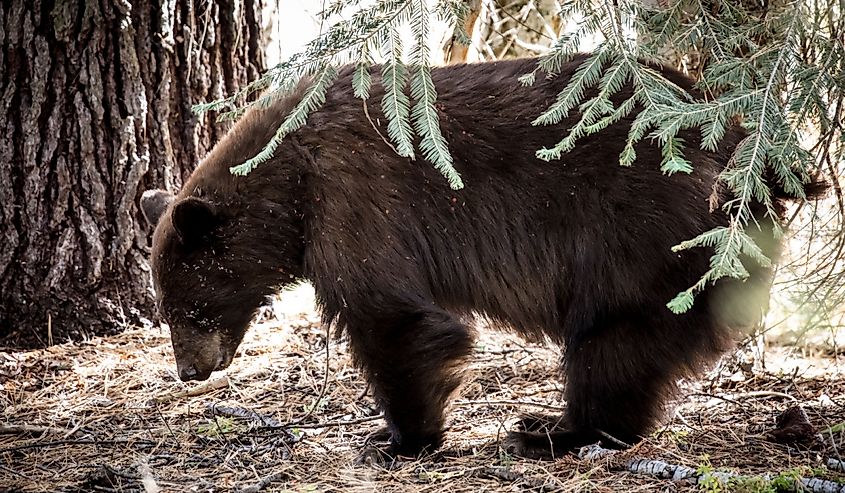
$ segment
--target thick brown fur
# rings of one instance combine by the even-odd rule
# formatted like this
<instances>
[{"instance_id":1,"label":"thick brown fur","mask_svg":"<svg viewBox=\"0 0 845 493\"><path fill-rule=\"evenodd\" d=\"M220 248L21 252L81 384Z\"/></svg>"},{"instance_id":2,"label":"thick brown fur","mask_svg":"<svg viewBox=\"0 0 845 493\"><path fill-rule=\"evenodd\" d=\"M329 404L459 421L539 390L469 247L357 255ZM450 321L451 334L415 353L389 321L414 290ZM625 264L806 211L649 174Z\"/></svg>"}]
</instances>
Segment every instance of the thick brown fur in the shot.
<instances>
[{"instance_id":1,"label":"thick brown fur","mask_svg":"<svg viewBox=\"0 0 845 493\"><path fill-rule=\"evenodd\" d=\"M363 102L352 95L351 70L344 69L322 108L310 116L306 126L284 140L273 158L245 177L231 176L229 169L260 152L297 99L291 97L246 114L203 161L158 222L153 244L154 278L162 312L170 324L181 378L203 379L229 363L256 308L280 286L303 279L313 282L325 321L344 331L384 413L392 435L390 454L413 455L439 447L444 434L444 406L461 381L461 369L473 346L473 331L461 321L464 314L479 313L532 340L546 340L561 347L567 411L558 428L548 435L524 431L511 434L514 453L546 455L610 436L630 444L655 425L678 378L688 376L720 355L737 329L755 324L766 309L771 271L754 267L747 282L723 281L699 296L690 312L674 316L664 305L705 273L712 251L700 248L673 254L670 247L727 222L726 214L707 205L716 179L743 134L729 130L718 153L701 151L698 132L683 132L687 157L696 168L691 175L663 175L659 147L646 141L636 147L638 159L632 168L618 165L631 117L584 139L558 162L537 160L535 150L555 144L575 122L575 116L555 126L535 127L529 123L552 103L582 59L565 66L558 77L539 78L532 87L521 88L516 78L534 69L534 59L443 67L434 70L441 127L466 187L455 192L427 160L399 158L386 142L386 120L378 104L384 94L376 75L366 117ZM772 259L779 255L771 224L756 204L760 229L752 232ZM675 71L663 69L664 76L691 91L691 82Z\"/></svg>"}]
</instances>

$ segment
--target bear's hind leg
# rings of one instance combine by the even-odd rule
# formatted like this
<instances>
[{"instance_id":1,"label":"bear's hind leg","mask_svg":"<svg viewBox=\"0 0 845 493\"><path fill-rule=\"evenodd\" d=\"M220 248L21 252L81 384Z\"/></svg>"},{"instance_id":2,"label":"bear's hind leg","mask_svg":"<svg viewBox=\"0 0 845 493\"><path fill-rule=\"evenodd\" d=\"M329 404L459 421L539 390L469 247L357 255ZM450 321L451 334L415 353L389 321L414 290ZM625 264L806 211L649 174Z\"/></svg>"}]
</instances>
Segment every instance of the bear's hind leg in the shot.
<instances>
[{"instance_id":1,"label":"bear's hind leg","mask_svg":"<svg viewBox=\"0 0 845 493\"><path fill-rule=\"evenodd\" d=\"M444 424L444 409L449 397L460 384L462 364L472 350L473 336L469 329L448 313L432 304L391 304L382 305L347 323L351 344L356 360L366 373L372 387L375 399L384 413L391 435L389 455L415 456L436 449L441 444Z\"/></svg>"},{"instance_id":2,"label":"bear's hind leg","mask_svg":"<svg viewBox=\"0 0 845 493\"><path fill-rule=\"evenodd\" d=\"M666 401L674 393L676 380L690 374L704 362L712 362L721 352L727 339L707 314L698 312L678 316L670 313L661 318L628 313L595 327L567 345L564 362L566 410L560 429L545 431L512 431L508 437L508 449L515 454L531 457L555 457L591 443L600 442L606 447L617 448L633 444L650 431L663 414Z\"/></svg>"}]
</instances>

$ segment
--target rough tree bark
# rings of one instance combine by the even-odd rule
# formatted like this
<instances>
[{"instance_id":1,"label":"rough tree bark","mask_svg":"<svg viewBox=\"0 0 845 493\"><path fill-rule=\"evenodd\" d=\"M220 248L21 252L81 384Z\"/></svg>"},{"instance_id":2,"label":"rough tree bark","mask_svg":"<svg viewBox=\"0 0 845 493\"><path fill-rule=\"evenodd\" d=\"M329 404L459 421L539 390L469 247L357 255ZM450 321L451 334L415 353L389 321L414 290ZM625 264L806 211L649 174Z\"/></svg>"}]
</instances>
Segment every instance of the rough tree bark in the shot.
<instances>
[{"instance_id":1,"label":"rough tree bark","mask_svg":"<svg viewBox=\"0 0 845 493\"><path fill-rule=\"evenodd\" d=\"M226 127L210 118L192 115L191 105L237 90L264 70L260 0L57 0L1 0L0 5L0 346L42 345L93 334L107 333L152 317L153 301L149 280L147 226L137 207L139 196L148 187L177 188Z\"/></svg>"}]
</instances>

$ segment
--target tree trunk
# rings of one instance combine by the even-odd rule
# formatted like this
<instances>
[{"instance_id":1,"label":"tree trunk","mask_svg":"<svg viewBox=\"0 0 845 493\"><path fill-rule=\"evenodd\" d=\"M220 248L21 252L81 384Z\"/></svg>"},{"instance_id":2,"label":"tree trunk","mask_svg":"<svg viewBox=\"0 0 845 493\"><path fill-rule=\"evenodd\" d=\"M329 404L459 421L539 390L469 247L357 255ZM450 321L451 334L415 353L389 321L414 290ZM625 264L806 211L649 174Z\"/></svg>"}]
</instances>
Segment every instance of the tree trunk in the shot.
<instances>
[{"instance_id":1,"label":"tree trunk","mask_svg":"<svg viewBox=\"0 0 845 493\"><path fill-rule=\"evenodd\" d=\"M467 61L467 55L469 50L469 46L460 42L459 38L457 33L454 32L444 47L444 60L448 63L462 63ZM467 41L471 40L476 22L478 19L482 6L481 0L467 0L467 4L468 12L463 23L464 34L469 38Z\"/></svg>"},{"instance_id":2,"label":"tree trunk","mask_svg":"<svg viewBox=\"0 0 845 493\"><path fill-rule=\"evenodd\" d=\"M149 281L148 228L137 207L143 190L158 186L176 190L227 127L210 117L192 115L191 105L233 92L264 70L259 0L140 0L1 0L0 5L0 263L0 346L35 346L115 331L129 324L143 323L153 315L153 299Z\"/></svg>"}]
</instances>

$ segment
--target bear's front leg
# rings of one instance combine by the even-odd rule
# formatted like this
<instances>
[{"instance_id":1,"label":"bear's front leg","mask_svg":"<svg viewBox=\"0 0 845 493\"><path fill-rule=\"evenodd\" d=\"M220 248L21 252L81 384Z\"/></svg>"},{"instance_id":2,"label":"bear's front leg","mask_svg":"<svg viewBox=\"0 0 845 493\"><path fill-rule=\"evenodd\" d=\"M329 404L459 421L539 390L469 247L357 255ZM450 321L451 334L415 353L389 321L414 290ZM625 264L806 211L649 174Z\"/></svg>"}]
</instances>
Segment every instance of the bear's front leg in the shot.
<instances>
[{"instance_id":1,"label":"bear's front leg","mask_svg":"<svg viewBox=\"0 0 845 493\"><path fill-rule=\"evenodd\" d=\"M358 306L355 314L346 313L345 319L355 360L365 372L373 390L376 401L384 412L391 436L389 449L385 452L392 457L401 456L414 457L434 450L441 444L444 424L444 408L449 397L460 384L462 365L472 349L473 337L469 329L448 313L433 304L400 303L383 303L368 310Z\"/></svg>"}]
</instances>

